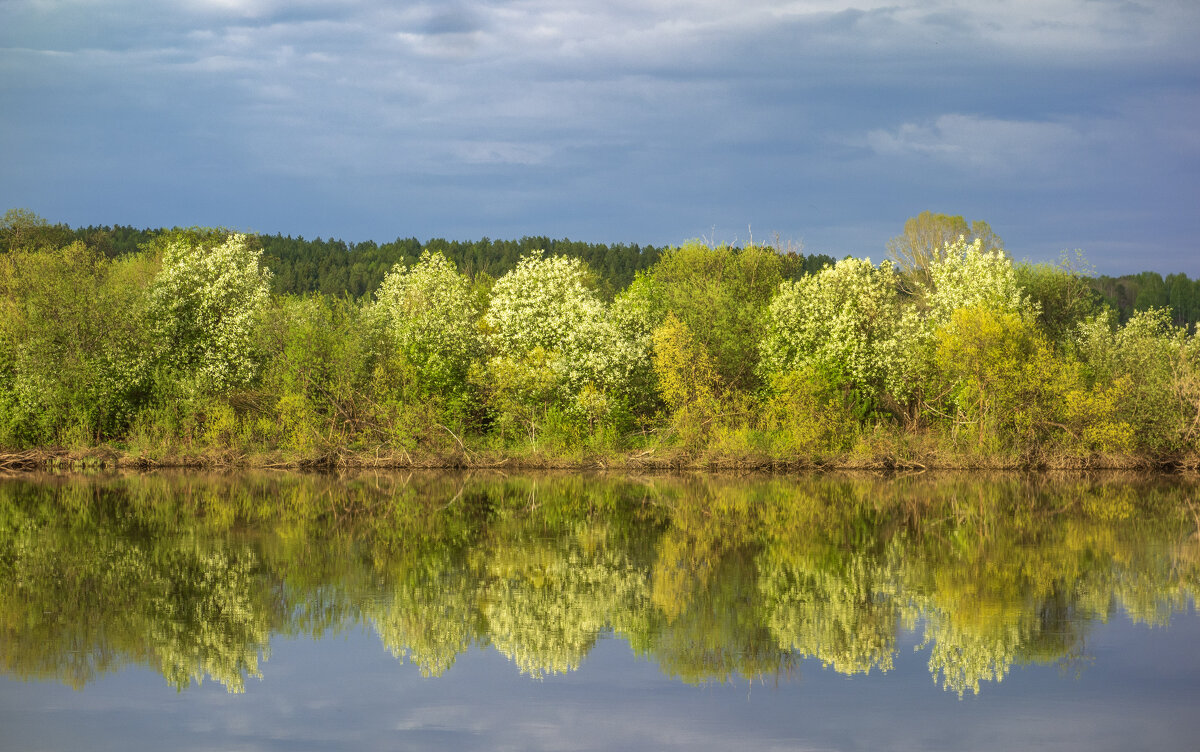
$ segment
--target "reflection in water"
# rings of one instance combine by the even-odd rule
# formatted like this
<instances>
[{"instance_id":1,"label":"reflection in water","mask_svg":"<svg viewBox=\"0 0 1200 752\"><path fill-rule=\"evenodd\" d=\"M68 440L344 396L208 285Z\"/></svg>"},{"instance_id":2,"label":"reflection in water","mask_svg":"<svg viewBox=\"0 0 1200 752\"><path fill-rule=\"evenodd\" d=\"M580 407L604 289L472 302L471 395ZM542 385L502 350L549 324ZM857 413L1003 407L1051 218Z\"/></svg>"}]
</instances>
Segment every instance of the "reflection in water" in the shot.
<instances>
[{"instance_id":1,"label":"reflection in water","mask_svg":"<svg viewBox=\"0 0 1200 752\"><path fill-rule=\"evenodd\" d=\"M472 645L491 645L534 678L577 669L601 636L614 633L669 674L690 681L724 680L732 676L787 676L806 657L846 675L890 670L903 630L919 630L935 683L961 695L1003 678L1015 663L1079 662L1089 625L1121 610L1135 621L1160 624L1195 601L1200 584L1196 484L1176 478L1128 480L803 478L799 479L540 477L371 475L333 476L248 473L232 475L39 476L0 480L0 661L10 676L59 679L76 687L130 662L152 667L180 690L209 677L238 692L247 676L258 676L272 635L322 635L360 624L370 625L393 655L438 676Z\"/></svg>"}]
</instances>

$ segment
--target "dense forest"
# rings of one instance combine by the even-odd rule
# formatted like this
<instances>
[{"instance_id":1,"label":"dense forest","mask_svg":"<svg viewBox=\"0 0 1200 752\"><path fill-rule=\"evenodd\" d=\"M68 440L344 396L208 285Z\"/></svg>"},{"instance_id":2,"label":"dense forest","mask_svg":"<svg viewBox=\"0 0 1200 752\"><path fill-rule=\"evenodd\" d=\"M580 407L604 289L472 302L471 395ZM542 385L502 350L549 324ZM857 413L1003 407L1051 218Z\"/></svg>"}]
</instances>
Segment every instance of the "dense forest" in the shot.
<instances>
[{"instance_id":1,"label":"dense forest","mask_svg":"<svg viewBox=\"0 0 1200 752\"><path fill-rule=\"evenodd\" d=\"M278 295L311 293L356 298L372 293L396 264L414 264L425 250L441 253L465 274L498 278L515 266L519 258L536 250L581 259L596 276L599 287L610 297L628 285L637 273L654 265L663 249L652 246L589 243L543 237L525 237L515 241L484 238L477 241L462 241L433 238L423 244L418 238L399 238L381 245L373 241L350 243L336 239L308 239L277 235L249 235L250 244L262 252L262 263L271 273L271 291ZM77 241L110 259L138 252L172 229L139 229L127 226L92 226L77 228L40 222L36 217L24 216L25 223L32 225L23 232L13 232L11 226L18 217L10 217L6 227L0 225L0 252L17 247L61 247ZM823 254L810 255L783 250L786 277L796 278L818 270L835 259Z\"/></svg>"},{"instance_id":2,"label":"dense forest","mask_svg":"<svg viewBox=\"0 0 1200 752\"><path fill-rule=\"evenodd\" d=\"M36 447L107 447L131 462L185 461L446 464L639 461L671 465L790 466L812 464L990 465L997 466L1195 463L1200 447L1200 340L1174 308L1151 303L1181 299L1187 277L1137 287L1128 316L1106 304L1093 279L1070 264L1014 264L987 224L926 213L909 221L882 263L784 253L770 246L712 247L696 241L672 248L608 247L531 237L519 242L344 244L252 236L211 229L140 231L117 228L66 229L20 211L5 215L0 256L0 445L11 452Z\"/></svg>"}]
</instances>

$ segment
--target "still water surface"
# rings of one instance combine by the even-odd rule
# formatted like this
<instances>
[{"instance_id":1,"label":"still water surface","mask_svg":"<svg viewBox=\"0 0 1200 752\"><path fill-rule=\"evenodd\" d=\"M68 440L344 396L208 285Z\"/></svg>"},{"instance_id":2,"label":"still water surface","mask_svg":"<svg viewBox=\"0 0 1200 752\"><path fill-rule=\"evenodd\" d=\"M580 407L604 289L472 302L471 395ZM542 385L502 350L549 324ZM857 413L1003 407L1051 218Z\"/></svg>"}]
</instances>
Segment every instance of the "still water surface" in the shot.
<instances>
[{"instance_id":1,"label":"still water surface","mask_svg":"<svg viewBox=\"0 0 1200 752\"><path fill-rule=\"evenodd\" d=\"M1200 747L1199 488L1186 478L822 477L788 479L369 474L342 476L243 473L0 478L0 750L425 749L1195 750Z\"/></svg>"}]
</instances>

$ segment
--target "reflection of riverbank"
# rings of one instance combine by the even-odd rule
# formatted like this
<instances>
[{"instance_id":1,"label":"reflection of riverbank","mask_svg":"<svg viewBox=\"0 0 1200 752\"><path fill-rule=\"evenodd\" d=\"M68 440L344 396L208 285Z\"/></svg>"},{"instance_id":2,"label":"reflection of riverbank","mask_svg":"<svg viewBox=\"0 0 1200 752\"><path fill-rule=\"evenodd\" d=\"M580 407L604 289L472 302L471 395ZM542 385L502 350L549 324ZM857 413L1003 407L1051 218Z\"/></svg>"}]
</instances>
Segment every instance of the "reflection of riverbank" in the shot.
<instances>
[{"instance_id":1,"label":"reflection of riverbank","mask_svg":"<svg viewBox=\"0 0 1200 752\"><path fill-rule=\"evenodd\" d=\"M395 656L416 662L427 675L443 674L471 645L493 645L523 672L538 676L577 669L599 638L612 632L671 675L690 681L724 680L735 675L788 675L806 657L847 675L891 670L900 633L918 628L938 684L960 694L1004 677L1014 663L1074 662L1082 653L1090 625L1119 611L1135 621L1160 625L1195 601L1200 585L1196 484L1177 477L1121 478L812 477L802 478L531 476L360 473L341 476L254 472L199 475L168 473L83 476L27 476L0 482L0 635L5 671L17 676L60 679L77 686L129 662L152 666L178 688L211 677L234 691L259 670L273 635L319 635L368 624Z\"/></svg>"}]
</instances>

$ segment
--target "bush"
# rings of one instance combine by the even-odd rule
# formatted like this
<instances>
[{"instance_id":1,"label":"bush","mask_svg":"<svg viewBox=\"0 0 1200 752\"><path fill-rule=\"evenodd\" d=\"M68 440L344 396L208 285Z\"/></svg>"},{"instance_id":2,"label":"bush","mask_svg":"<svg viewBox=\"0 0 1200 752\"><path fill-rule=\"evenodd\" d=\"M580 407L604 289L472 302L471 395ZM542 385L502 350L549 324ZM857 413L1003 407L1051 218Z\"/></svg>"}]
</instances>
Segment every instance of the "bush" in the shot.
<instances>
[{"instance_id":1,"label":"bush","mask_svg":"<svg viewBox=\"0 0 1200 752\"><path fill-rule=\"evenodd\" d=\"M775 374L771 380L769 396L763 405L762 426L771 433L772 452L778 457L807 459L850 449L858 432L858 420L846 403L846 396L835 380L811 365L794 370Z\"/></svg>"},{"instance_id":2,"label":"bush","mask_svg":"<svg viewBox=\"0 0 1200 752\"><path fill-rule=\"evenodd\" d=\"M978 448L1013 449L1028 453L1050 443L1084 453L1123 451L1129 447L1132 431L1116 407L1126 384L1086 384L1078 363L1057 353L1031 321L1016 314L976 305L956 310L949 321L936 334L936 366L947 397L944 407L953 413L953 429L975 437Z\"/></svg>"},{"instance_id":3,"label":"bush","mask_svg":"<svg viewBox=\"0 0 1200 752\"><path fill-rule=\"evenodd\" d=\"M763 315L782 280L783 261L774 249L756 246L733 248L726 246L711 248L696 241L666 251L655 266L639 276L618 299L621 305L638 312L643 318L645 331L652 331L672 315L687 326L700 345L710 354L717 376L727 390L753 393L761 384L757 366L758 355L754 347L763 337Z\"/></svg>"},{"instance_id":4,"label":"bush","mask_svg":"<svg viewBox=\"0 0 1200 752\"><path fill-rule=\"evenodd\" d=\"M1200 372L1200 350L1193 335L1190 339L1183 328L1172 326L1169 309L1151 309L1135 313L1123 327L1113 328L1111 314L1102 314L1087 321L1078 329L1077 346L1089 382L1098 388L1120 385L1114 393L1116 416L1131 426L1139 446L1157 452L1173 452L1195 446L1200 400L1196 399L1196 374Z\"/></svg>"}]
</instances>

